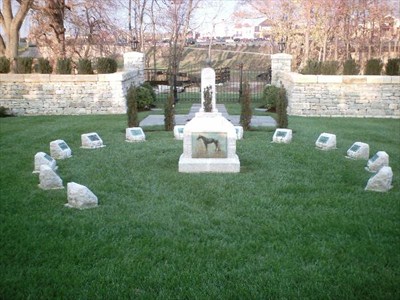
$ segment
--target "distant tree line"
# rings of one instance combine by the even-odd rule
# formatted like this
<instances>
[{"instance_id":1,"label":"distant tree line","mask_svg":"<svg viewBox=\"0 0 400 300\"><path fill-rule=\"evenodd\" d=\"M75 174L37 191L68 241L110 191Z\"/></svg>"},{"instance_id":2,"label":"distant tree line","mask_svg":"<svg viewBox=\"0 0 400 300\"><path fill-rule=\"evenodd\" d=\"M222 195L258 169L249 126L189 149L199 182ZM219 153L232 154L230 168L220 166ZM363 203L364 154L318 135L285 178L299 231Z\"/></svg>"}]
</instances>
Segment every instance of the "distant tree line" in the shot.
<instances>
[{"instance_id":1,"label":"distant tree line","mask_svg":"<svg viewBox=\"0 0 400 300\"><path fill-rule=\"evenodd\" d=\"M328 61L338 61L343 62L349 59L356 59L359 63L363 63L372 58L381 58L385 52L391 52L399 54L400 48L400 27L396 26L393 14L393 8L389 6L387 1L368 0L250 0L242 0L252 12L257 11L259 15L267 18L272 28L272 38L276 45L282 38L286 44L286 52L294 55L297 66L303 67L310 59L321 62Z\"/></svg>"}]
</instances>

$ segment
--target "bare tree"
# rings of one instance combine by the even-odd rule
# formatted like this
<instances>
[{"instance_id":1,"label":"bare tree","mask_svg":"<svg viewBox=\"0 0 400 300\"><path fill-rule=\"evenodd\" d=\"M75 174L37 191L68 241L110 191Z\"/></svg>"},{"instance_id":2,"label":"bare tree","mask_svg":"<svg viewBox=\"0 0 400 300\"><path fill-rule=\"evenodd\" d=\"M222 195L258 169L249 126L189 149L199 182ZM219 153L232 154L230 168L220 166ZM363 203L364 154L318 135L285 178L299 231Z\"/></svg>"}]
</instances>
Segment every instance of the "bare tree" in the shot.
<instances>
[{"instance_id":1,"label":"bare tree","mask_svg":"<svg viewBox=\"0 0 400 300\"><path fill-rule=\"evenodd\" d=\"M163 0L163 4L165 11L163 22L164 30L169 33L169 57L168 64L169 84L171 88L170 92L174 97L169 96L166 111L170 111L177 100L176 82L180 64L182 58L188 31L189 31L190 23L193 13L198 6L200 0L173 0L169 1ZM173 130L173 121L170 117L165 126L166 130Z\"/></svg>"},{"instance_id":2,"label":"bare tree","mask_svg":"<svg viewBox=\"0 0 400 300\"><path fill-rule=\"evenodd\" d=\"M11 71L14 72L16 71L16 59L18 56L19 36L19 32L23 22L30 9L32 5L34 0L17 0L19 6L16 13L14 15L11 0L3 0L3 5L0 11L0 24L3 29L5 33L5 40L0 33L0 55L5 55L11 61L12 65Z\"/></svg>"},{"instance_id":3,"label":"bare tree","mask_svg":"<svg viewBox=\"0 0 400 300\"><path fill-rule=\"evenodd\" d=\"M45 2L41 2L44 6L37 5L32 18L31 37L48 57L55 62L57 58L72 57L87 58L99 55L110 54L110 48L114 47L124 35L108 14L115 5L115 1L111 0L106 0L93 2L88 0L68 0L68 7L65 0L50 0Z\"/></svg>"}]
</instances>

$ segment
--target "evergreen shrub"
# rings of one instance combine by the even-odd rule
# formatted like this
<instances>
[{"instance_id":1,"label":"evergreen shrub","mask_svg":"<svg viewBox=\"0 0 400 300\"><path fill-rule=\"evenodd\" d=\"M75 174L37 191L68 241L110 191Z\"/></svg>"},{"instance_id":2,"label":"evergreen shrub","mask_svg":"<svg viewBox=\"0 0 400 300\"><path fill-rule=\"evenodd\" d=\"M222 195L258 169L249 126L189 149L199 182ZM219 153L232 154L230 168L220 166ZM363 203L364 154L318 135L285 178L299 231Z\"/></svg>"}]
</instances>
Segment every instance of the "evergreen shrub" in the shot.
<instances>
[{"instance_id":1,"label":"evergreen shrub","mask_svg":"<svg viewBox=\"0 0 400 300\"><path fill-rule=\"evenodd\" d=\"M27 74L32 73L32 68L33 58L31 57L18 57L17 60L17 73L22 74Z\"/></svg>"},{"instance_id":2,"label":"evergreen shrub","mask_svg":"<svg viewBox=\"0 0 400 300\"><path fill-rule=\"evenodd\" d=\"M349 59L345 61L343 67L343 75L358 75L360 70L360 68L359 66L354 59Z\"/></svg>"},{"instance_id":3,"label":"evergreen shrub","mask_svg":"<svg viewBox=\"0 0 400 300\"><path fill-rule=\"evenodd\" d=\"M250 87L248 82L243 83L243 92L240 100L241 104L241 108L240 123L243 128L243 130L249 130L252 116L252 111L251 104L252 102L250 92Z\"/></svg>"},{"instance_id":4,"label":"evergreen shrub","mask_svg":"<svg viewBox=\"0 0 400 300\"><path fill-rule=\"evenodd\" d=\"M132 85L128 90L126 95L127 105L128 126L129 127L138 127L139 125L138 113L137 106L137 102L136 87Z\"/></svg>"},{"instance_id":5,"label":"evergreen shrub","mask_svg":"<svg viewBox=\"0 0 400 300\"><path fill-rule=\"evenodd\" d=\"M322 65L321 62L320 62L313 60L308 60L306 66L299 72L305 75L314 75L321 74L321 69Z\"/></svg>"},{"instance_id":6,"label":"evergreen shrub","mask_svg":"<svg viewBox=\"0 0 400 300\"><path fill-rule=\"evenodd\" d=\"M152 98L152 103L156 101L156 94L152 86L149 82L144 82L141 86L149 90L150 93Z\"/></svg>"},{"instance_id":7,"label":"evergreen shrub","mask_svg":"<svg viewBox=\"0 0 400 300\"><path fill-rule=\"evenodd\" d=\"M282 86L283 87L279 88L277 101L276 102L277 123L277 127L280 128L287 128L288 126L288 117L287 110L288 102L286 93L286 89Z\"/></svg>"},{"instance_id":8,"label":"evergreen shrub","mask_svg":"<svg viewBox=\"0 0 400 300\"><path fill-rule=\"evenodd\" d=\"M0 106L0 118L8 117L13 116L14 116L10 109L3 106Z\"/></svg>"},{"instance_id":9,"label":"evergreen shrub","mask_svg":"<svg viewBox=\"0 0 400 300\"><path fill-rule=\"evenodd\" d=\"M7 58L3 56L4 57L0 57L0 73L9 73L10 71L10 62Z\"/></svg>"},{"instance_id":10,"label":"evergreen shrub","mask_svg":"<svg viewBox=\"0 0 400 300\"><path fill-rule=\"evenodd\" d=\"M391 76L400 76L400 58L396 58L392 59L389 59L386 65L385 72L386 75Z\"/></svg>"},{"instance_id":11,"label":"evergreen shrub","mask_svg":"<svg viewBox=\"0 0 400 300\"><path fill-rule=\"evenodd\" d=\"M100 75L101 74L113 73L117 71L117 61L114 59L112 58L102 57L97 59L97 71Z\"/></svg>"},{"instance_id":12,"label":"evergreen shrub","mask_svg":"<svg viewBox=\"0 0 400 300\"><path fill-rule=\"evenodd\" d=\"M57 62L57 74L71 74L72 68L72 62L70 58L67 58L63 59L58 59Z\"/></svg>"},{"instance_id":13,"label":"evergreen shrub","mask_svg":"<svg viewBox=\"0 0 400 300\"><path fill-rule=\"evenodd\" d=\"M168 96L166 103L165 101L164 112L164 126L166 131L173 131L174 127L174 113L174 97L173 93L170 92Z\"/></svg>"},{"instance_id":14,"label":"evergreen shrub","mask_svg":"<svg viewBox=\"0 0 400 300\"><path fill-rule=\"evenodd\" d=\"M321 74L324 75L335 75L338 73L339 67L339 62L337 61L326 61L321 63Z\"/></svg>"},{"instance_id":15,"label":"evergreen shrub","mask_svg":"<svg viewBox=\"0 0 400 300\"><path fill-rule=\"evenodd\" d=\"M367 61L366 68L364 74L365 75L381 75L381 73L383 65L382 61L379 59L371 59Z\"/></svg>"},{"instance_id":16,"label":"evergreen shrub","mask_svg":"<svg viewBox=\"0 0 400 300\"><path fill-rule=\"evenodd\" d=\"M267 85L264 89L262 97L264 105L264 107L271 111L274 111L276 108L276 101L278 97L279 88L275 86L271 85Z\"/></svg>"},{"instance_id":17,"label":"evergreen shrub","mask_svg":"<svg viewBox=\"0 0 400 300\"><path fill-rule=\"evenodd\" d=\"M48 59L44 58L39 58L38 60L37 71L38 73L45 74L51 74L53 70L53 69Z\"/></svg>"},{"instance_id":18,"label":"evergreen shrub","mask_svg":"<svg viewBox=\"0 0 400 300\"><path fill-rule=\"evenodd\" d=\"M78 74L93 74L92 64L91 63L90 59L84 58L83 59L79 59L78 64Z\"/></svg>"}]
</instances>

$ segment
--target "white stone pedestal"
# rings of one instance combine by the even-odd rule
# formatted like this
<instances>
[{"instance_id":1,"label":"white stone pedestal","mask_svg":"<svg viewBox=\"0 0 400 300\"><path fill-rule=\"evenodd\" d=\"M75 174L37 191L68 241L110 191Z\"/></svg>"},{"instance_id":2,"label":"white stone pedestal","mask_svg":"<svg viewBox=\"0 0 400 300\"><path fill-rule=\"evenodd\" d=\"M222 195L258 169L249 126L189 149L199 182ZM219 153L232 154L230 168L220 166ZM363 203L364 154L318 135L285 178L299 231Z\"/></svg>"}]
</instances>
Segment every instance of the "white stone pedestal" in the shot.
<instances>
[{"instance_id":1,"label":"white stone pedestal","mask_svg":"<svg viewBox=\"0 0 400 300\"><path fill-rule=\"evenodd\" d=\"M224 173L236 173L240 172L240 162L236 152L236 138L237 140L236 130L233 124L223 117L221 113L215 112L208 113L204 112L198 112L192 120L186 124L184 129L183 146L183 152L179 160L179 172L188 173L199 173L203 172Z\"/></svg>"}]
</instances>

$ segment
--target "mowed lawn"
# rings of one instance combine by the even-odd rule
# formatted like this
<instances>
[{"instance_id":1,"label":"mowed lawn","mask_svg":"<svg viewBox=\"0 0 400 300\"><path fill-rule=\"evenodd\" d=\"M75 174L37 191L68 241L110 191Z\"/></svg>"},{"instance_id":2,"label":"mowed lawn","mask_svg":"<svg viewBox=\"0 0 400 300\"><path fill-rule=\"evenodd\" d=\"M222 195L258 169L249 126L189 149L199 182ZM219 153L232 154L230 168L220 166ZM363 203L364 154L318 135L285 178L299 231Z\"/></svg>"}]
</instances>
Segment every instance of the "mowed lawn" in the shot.
<instances>
[{"instance_id":1,"label":"mowed lawn","mask_svg":"<svg viewBox=\"0 0 400 300\"><path fill-rule=\"evenodd\" d=\"M183 149L182 141L174 140L172 132L144 128L148 141L141 143L125 143L126 115L106 115L102 116L51 116L4 118L0 120L0 299L400 299L400 120L386 119L326 118L289 117L289 126L293 131L293 142L287 145L271 143L273 130L255 130L244 133L244 139L237 141L237 151L241 164L241 172L237 174L183 174L178 172L178 161ZM38 187L38 175L32 175L34 156L39 151L49 153L49 143L56 139L64 139L73 151L73 157L56 162L65 187L69 181L87 186L98 197L100 205L95 209L79 210L66 208L67 189L46 191ZM378 151L387 151L394 176L393 189L386 193L363 191L371 174L364 170L367 162L346 159L346 152L355 141L369 143L371 157ZM337 149L330 151L315 150L315 142L321 132L335 133L337 137ZM98 132L106 147L93 150L81 149L81 133Z\"/></svg>"}]
</instances>

